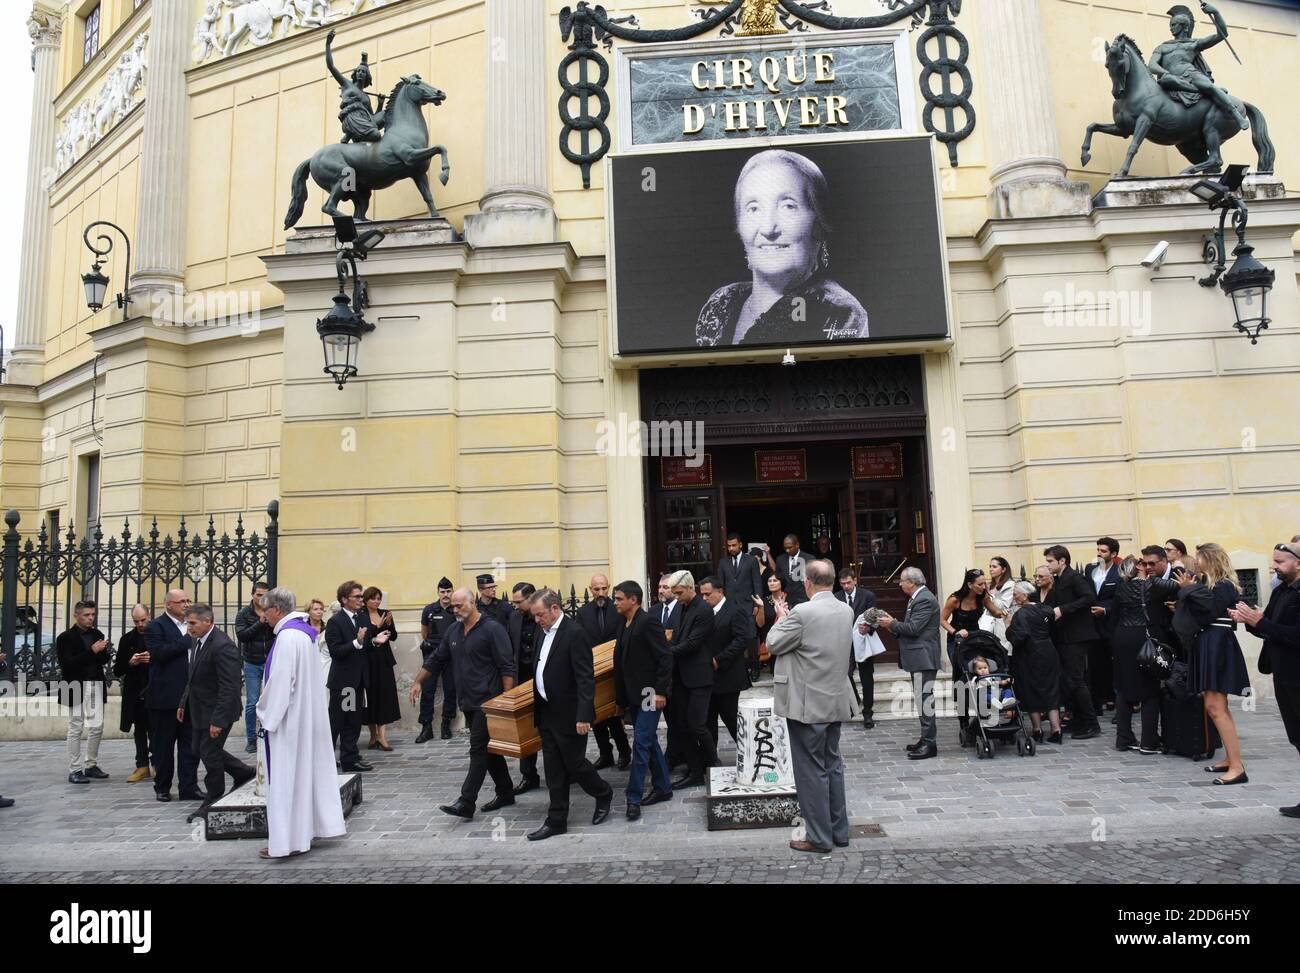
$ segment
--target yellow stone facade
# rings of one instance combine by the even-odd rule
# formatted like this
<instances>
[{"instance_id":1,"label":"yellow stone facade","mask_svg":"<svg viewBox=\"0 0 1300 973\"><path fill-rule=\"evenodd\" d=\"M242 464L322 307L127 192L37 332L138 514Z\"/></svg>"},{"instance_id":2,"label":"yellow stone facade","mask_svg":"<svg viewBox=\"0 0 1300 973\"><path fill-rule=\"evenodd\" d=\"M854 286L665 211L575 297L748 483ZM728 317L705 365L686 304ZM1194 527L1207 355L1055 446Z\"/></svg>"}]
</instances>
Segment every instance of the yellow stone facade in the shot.
<instances>
[{"instance_id":1,"label":"yellow stone facade","mask_svg":"<svg viewBox=\"0 0 1300 973\"><path fill-rule=\"evenodd\" d=\"M368 53L382 92L412 72L448 92L446 104L426 111L433 141L446 144L453 172L434 198L458 234L485 203L493 128L486 93L498 46L487 7L541 4L542 115L518 118L545 128L544 191L553 203L555 233L509 247L423 241L421 200L409 182L377 194L372 218L408 221L365 264L378 329L363 342L361 374L340 392L322 375L314 325L335 292L331 241L282 229L292 169L337 134L337 88L323 70L324 30L278 26L271 42L195 62L190 37L208 3L183 0L185 31L162 22L160 0L104 0L100 55L82 67L82 5L38 0L34 10L58 27L51 101L34 105L60 129L143 31L150 34L150 69L140 101L61 174L48 158L27 212L49 228L24 323L40 347L18 354L0 391L0 507L19 509L26 529L57 509L64 523L84 517L79 458L100 452L102 519L156 515L166 530L183 514L260 527L268 500L281 498L280 579L301 594L328 597L345 574L381 586L401 619L411 620L443 573L467 582L479 571L581 589L594 570L641 578L647 573L641 460L597 455L595 425L608 415L638 413L637 372L611 360L606 292L604 167L593 167L590 189L559 151L556 70L567 49L557 26L563 0L393 0L337 22L336 61L346 69ZM1191 204L998 219L994 195L1003 144L990 121L1003 72L989 54L996 17L976 1L958 19L970 43L977 125L953 170L939 151L953 319L952 341L927 348L924 367L940 588L995 552L1031 567L1045 543L1063 541L1089 560L1095 536L1113 533L1127 550L1173 535L1223 543L1243 567L1264 568L1271 543L1300 531L1300 436L1285 404L1300 364L1295 251L1300 202L1291 197L1252 204L1250 234L1258 256L1277 270L1272 327L1256 348L1231 330L1231 306L1220 292L1194 286L1209 211ZM1124 143L1098 135L1090 166L1079 166L1078 147L1088 121L1110 121L1110 84L1098 55L1102 41L1125 31L1148 51L1167 35L1166 0L1006 0L1034 16L1029 29L1046 52L1045 101L1067 178L1099 191L1122 157ZM1289 5L1223 0L1241 67L1220 47L1212 59L1219 81L1258 104L1272 123L1282 183L1300 187L1300 136L1286 84L1300 34L1300 11ZM87 312L79 278L91 261L80 234L90 220L112 219L134 240L160 212L180 222L175 256L186 294L169 305L149 290L128 311ZM1067 290L1151 292L1149 334L1095 328L1064 336L1043 319L1048 296ZM161 110L160 45L184 45L183 125L153 131L154 140L173 138L185 193L158 201L145 157L146 129ZM634 0L611 11L651 28L681 26L700 5L686 0ZM1134 176L1174 175L1184 164L1175 152L1150 145L1139 153ZM1139 260L1161 238L1173 245L1162 280L1153 282ZM882 12L875 0L836 0L839 16ZM1247 135L1227 146L1228 161L1255 162ZM313 187L301 229L316 224L324 194ZM125 273L120 243L106 269L118 291ZM873 345L861 355L906 351Z\"/></svg>"}]
</instances>

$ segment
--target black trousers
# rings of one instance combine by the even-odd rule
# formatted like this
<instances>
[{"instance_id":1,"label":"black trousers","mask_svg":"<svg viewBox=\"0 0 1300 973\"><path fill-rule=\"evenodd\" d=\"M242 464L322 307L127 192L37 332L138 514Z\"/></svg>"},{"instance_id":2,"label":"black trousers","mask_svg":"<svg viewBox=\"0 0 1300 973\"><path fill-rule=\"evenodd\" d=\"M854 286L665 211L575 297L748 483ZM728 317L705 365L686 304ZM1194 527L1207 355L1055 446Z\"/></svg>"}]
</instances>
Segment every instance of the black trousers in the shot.
<instances>
[{"instance_id":1,"label":"black trousers","mask_svg":"<svg viewBox=\"0 0 1300 973\"><path fill-rule=\"evenodd\" d=\"M193 747L196 759L201 763L205 771L204 786L207 795L206 803L211 804L225 794L225 776L227 772L234 780L243 781L255 776L256 771L224 748L231 727L224 728L216 739L211 738L209 725L199 726L195 725L193 733Z\"/></svg>"},{"instance_id":2,"label":"black trousers","mask_svg":"<svg viewBox=\"0 0 1300 973\"><path fill-rule=\"evenodd\" d=\"M490 774L498 798L513 799L513 785L505 758L498 754L489 753L490 736L486 716L481 710L465 711L470 730L469 747L470 766L461 791L462 799L472 805L476 805L478 796L486 777Z\"/></svg>"},{"instance_id":3,"label":"black trousers","mask_svg":"<svg viewBox=\"0 0 1300 973\"><path fill-rule=\"evenodd\" d=\"M135 768L147 768L150 764L149 727L148 711L142 700L136 700L132 705L131 717L135 747Z\"/></svg>"},{"instance_id":4,"label":"black trousers","mask_svg":"<svg viewBox=\"0 0 1300 973\"><path fill-rule=\"evenodd\" d=\"M345 687L330 691L329 714L332 744L338 747L340 764L344 769L356 765L360 760L358 740L362 724L362 717L364 690L359 688Z\"/></svg>"},{"instance_id":5,"label":"black trousers","mask_svg":"<svg viewBox=\"0 0 1300 973\"><path fill-rule=\"evenodd\" d=\"M536 753L520 759L519 764L521 777L524 779L539 779L538 766L538 757Z\"/></svg>"},{"instance_id":6,"label":"black trousers","mask_svg":"<svg viewBox=\"0 0 1300 973\"><path fill-rule=\"evenodd\" d=\"M176 720L176 709L149 709L148 714L149 734L152 741L155 772L154 788L159 793L170 793L174 774L179 764L179 790L182 794L198 792L197 774L198 762L192 745L193 729L189 711L185 711L183 723Z\"/></svg>"},{"instance_id":7,"label":"black trousers","mask_svg":"<svg viewBox=\"0 0 1300 973\"><path fill-rule=\"evenodd\" d=\"M1110 640L1107 638L1088 643L1087 653L1088 675L1090 692L1095 706L1101 708L1104 703L1116 703L1116 693L1114 685L1113 658Z\"/></svg>"},{"instance_id":8,"label":"black trousers","mask_svg":"<svg viewBox=\"0 0 1300 973\"><path fill-rule=\"evenodd\" d=\"M442 679L443 693L442 722L450 722L457 714L457 700L453 669L449 663L426 659L425 663L430 673L422 687L420 706L419 721L421 725L430 725L434 719L438 681Z\"/></svg>"},{"instance_id":9,"label":"black trousers","mask_svg":"<svg viewBox=\"0 0 1300 973\"><path fill-rule=\"evenodd\" d=\"M674 682L673 692L669 696L664 714L667 731L667 745L665 751L665 757L670 768L686 762L686 749L683 736L681 715L679 711L685 704L677 702L677 686Z\"/></svg>"},{"instance_id":10,"label":"black trousers","mask_svg":"<svg viewBox=\"0 0 1300 973\"><path fill-rule=\"evenodd\" d=\"M711 687L688 688L675 679L672 698L676 703L673 712L678 722L678 735L682 748L682 754L692 776L702 776L706 770L718 763L715 743L708 727L708 717L712 695Z\"/></svg>"},{"instance_id":11,"label":"black trousers","mask_svg":"<svg viewBox=\"0 0 1300 973\"><path fill-rule=\"evenodd\" d=\"M868 657L864 662L856 663L860 680L862 697L862 714L864 722L873 722L874 692L874 657Z\"/></svg>"},{"instance_id":12,"label":"black trousers","mask_svg":"<svg viewBox=\"0 0 1300 973\"><path fill-rule=\"evenodd\" d=\"M620 757L630 756L630 749L623 723L620 717L612 717L593 726L593 732L597 745L599 753L602 757L612 757L614 745L617 747Z\"/></svg>"},{"instance_id":13,"label":"black trousers","mask_svg":"<svg viewBox=\"0 0 1300 973\"><path fill-rule=\"evenodd\" d=\"M1274 688L1280 710L1289 741L1300 751L1300 684L1283 684L1274 680Z\"/></svg>"},{"instance_id":14,"label":"black trousers","mask_svg":"<svg viewBox=\"0 0 1300 973\"><path fill-rule=\"evenodd\" d=\"M1126 747L1138 743L1145 749L1159 749L1158 723L1159 719L1159 696L1157 695L1141 700L1141 741L1135 739L1132 727L1132 704L1139 701L1127 699L1122 693L1117 692L1115 702L1116 708L1117 728L1116 745Z\"/></svg>"},{"instance_id":15,"label":"black trousers","mask_svg":"<svg viewBox=\"0 0 1300 973\"><path fill-rule=\"evenodd\" d=\"M718 739L718 723L719 717L728 730L734 742L736 741L739 692L711 694L707 718L707 723L716 752L716 747Z\"/></svg>"},{"instance_id":16,"label":"black trousers","mask_svg":"<svg viewBox=\"0 0 1300 973\"><path fill-rule=\"evenodd\" d=\"M585 755L587 743L586 737L573 730L544 725L539 728L544 766L550 801L546 821L551 827L562 828L567 825L570 786L575 782L589 795L599 801L612 797L613 791L611 785L604 781Z\"/></svg>"},{"instance_id":17,"label":"black trousers","mask_svg":"<svg viewBox=\"0 0 1300 973\"><path fill-rule=\"evenodd\" d=\"M1058 646L1061 665L1061 683L1063 700L1070 706L1073 720L1072 731L1080 731L1092 728L1099 728L1092 697L1088 689L1087 674L1088 642L1064 643Z\"/></svg>"}]
</instances>

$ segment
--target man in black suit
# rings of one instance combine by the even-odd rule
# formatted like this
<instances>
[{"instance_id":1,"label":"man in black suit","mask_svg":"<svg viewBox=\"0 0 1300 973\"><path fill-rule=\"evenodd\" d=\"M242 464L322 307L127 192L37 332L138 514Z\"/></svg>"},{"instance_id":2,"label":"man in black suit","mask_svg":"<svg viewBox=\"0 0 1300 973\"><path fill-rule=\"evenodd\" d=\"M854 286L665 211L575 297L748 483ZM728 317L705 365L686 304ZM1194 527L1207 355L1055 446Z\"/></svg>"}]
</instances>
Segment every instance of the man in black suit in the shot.
<instances>
[{"instance_id":1,"label":"man in black suit","mask_svg":"<svg viewBox=\"0 0 1300 973\"><path fill-rule=\"evenodd\" d=\"M145 644L150 660L146 698L156 774L154 787L158 801L169 802L173 774L179 766L179 799L204 801L205 797L198 787L197 774L198 761L192 746L194 734L189 714L178 720L178 711L188 678L192 643L185 626L185 615L191 600L183 590L174 589L167 592L164 612L148 624L145 631Z\"/></svg>"},{"instance_id":2,"label":"man in black suit","mask_svg":"<svg viewBox=\"0 0 1300 973\"><path fill-rule=\"evenodd\" d=\"M670 575L663 575L659 580L657 587L657 602L647 609L647 614L656 619L665 631L666 640L670 645L673 631L680 621L681 606L673 595L669 581ZM664 716L667 733L667 744L665 755L671 772L675 768L685 764L685 745L679 733L679 727L674 712L674 701L670 694Z\"/></svg>"},{"instance_id":3,"label":"man in black suit","mask_svg":"<svg viewBox=\"0 0 1300 973\"><path fill-rule=\"evenodd\" d=\"M135 747L135 769L127 779L128 784L152 778L148 732L148 712L144 700L148 678L148 659L144 636L147 626L151 620L147 608L137 603L131 611L132 628L121 635L114 659L113 670L121 685L121 707L120 728L122 732L133 732Z\"/></svg>"},{"instance_id":4,"label":"man in black suit","mask_svg":"<svg viewBox=\"0 0 1300 973\"><path fill-rule=\"evenodd\" d=\"M615 587L615 605L624 622L618 633L614 661L615 693L620 716L631 717L634 726L633 757L626 792L627 803L626 816L629 821L639 820L642 806L672 799L672 788L669 767L656 737L661 713L666 707L671 685L672 659L661 623L641 609L643 592L635 581L625 581ZM649 797L643 797L646 772L650 773L653 787Z\"/></svg>"},{"instance_id":5,"label":"man in black suit","mask_svg":"<svg viewBox=\"0 0 1300 973\"><path fill-rule=\"evenodd\" d=\"M1101 537L1096 541L1098 560L1083 570L1084 577L1093 587L1097 604L1091 608L1098 636L1088 649L1088 665L1090 692L1100 717L1104 707L1114 708L1115 696L1111 640L1115 629L1114 599L1119 580L1119 541L1110 537Z\"/></svg>"},{"instance_id":6,"label":"man in black suit","mask_svg":"<svg viewBox=\"0 0 1300 973\"><path fill-rule=\"evenodd\" d=\"M686 774L673 782L674 789L704 785L706 770L718 764L716 749L708 727L708 717L714 674L711 640L714 624L713 610L697 595L695 580L689 571L680 570L670 576L669 583L681 609L681 616L670 643L674 663L672 716L675 720L688 769Z\"/></svg>"},{"instance_id":7,"label":"man in black suit","mask_svg":"<svg viewBox=\"0 0 1300 973\"><path fill-rule=\"evenodd\" d=\"M589 588L591 599L578 610L577 620L590 641L593 648L615 639L622 624L622 620L609 596L610 583L606 575L596 574L590 579ZM619 753L617 764L619 770L627 769L631 759L631 753L622 721L615 716L594 726L593 732L600 756L594 767L597 771L615 766L613 750L616 745Z\"/></svg>"},{"instance_id":8,"label":"man in black suit","mask_svg":"<svg viewBox=\"0 0 1300 973\"><path fill-rule=\"evenodd\" d=\"M1148 584L1146 604L1148 627L1153 637L1162 644L1173 647L1179 643L1172 629L1172 613L1155 587ZM1151 545L1142 548L1141 553L1146 578L1153 579L1170 580L1172 572L1164 547L1160 545Z\"/></svg>"},{"instance_id":9,"label":"man in black suit","mask_svg":"<svg viewBox=\"0 0 1300 973\"><path fill-rule=\"evenodd\" d=\"M738 533L733 532L728 535L726 543L727 555L720 559L716 575L724 588L730 600L745 606L751 605L754 596L763 596L765 592L758 560L743 550L743 541Z\"/></svg>"},{"instance_id":10,"label":"man in black suit","mask_svg":"<svg viewBox=\"0 0 1300 973\"><path fill-rule=\"evenodd\" d=\"M784 553L777 558L776 572L785 582L785 588L787 595L787 603L791 609L808 599L803 583L806 577L806 566L813 558L801 549L800 538L792 533L786 535L783 541Z\"/></svg>"},{"instance_id":11,"label":"man in black suit","mask_svg":"<svg viewBox=\"0 0 1300 973\"><path fill-rule=\"evenodd\" d=\"M1081 740L1096 737L1101 733L1087 679L1088 645L1097 639L1097 633L1091 610L1096 602L1095 591L1087 580L1070 566L1069 550L1060 544L1044 549L1045 563L1056 579L1045 603L1054 610L1054 635L1061 661L1062 681L1065 698L1070 704L1073 716L1071 738Z\"/></svg>"},{"instance_id":12,"label":"man in black suit","mask_svg":"<svg viewBox=\"0 0 1300 973\"><path fill-rule=\"evenodd\" d=\"M512 611L508 621L507 632L514 655L516 676L516 685L533 679L539 631L528 603L537 589L528 582L519 582L513 586L511 599ZM520 759L521 781L514 788L514 794L518 796L539 787L541 782L537 766L537 753Z\"/></svg>"},{"instance_id":13,"label":"man in black suit","mask_svg":"<svg viewBox=\"0 0 1300 973\"><path fill-rule=\"evenodd\" d=\"M190 822L200 816L225 793L225 775L230 774L237 788L255 776L257 772L225 749L226 739L241 710L240 692L242 659L240 649L221 630L214 628L212 608L202 603L187 608L186 619L188 634L194 647L188 681L176 715L179 722L188 716L193 728L193 750L205 769L206 802L189 818Z\"/></svg>"},{"instance_id":14,"label":"man in black suit","mask_svg":"<svg viewBox=\"0 0 1300 973\"><path fill-rule=\"evenodd\" d=\"M707 724L716 751L718 736L718 719L721 718L735 743L739 694L751 686L746 662L751 648L757 642L757 632L751 608L729 598L722 580L711 576L700 583L699 594L713 612L714 622L709 642L714 671L707 720Z\"/></svg>"},{"instance_id":15,"label":"man in black suit","mask_svg":"<svg viewBox=\"0 0 1300 973\"><path fill-rule=\"evenodd\" d=\"M595 682L591 643L581 626L564 617L559 594L544 588L533 595L530 604L541 637L534 675L534 720L540 736L550 804L544 825L526 836L531 841L543 840L567 830L570 785L575 782L597 801L592 824L600 824L608 817L614 791L585 757L587 735L595 718Z\"/></svg>"},{"instance_id":16,"label":"man in black suit","mask_svg":"<svg viewBox=\"0 0 1300 973\"><path fill-rule=\"evenodd\" d=\"M372 766L360 757L357 743L360 732L368 678L368 665L364 651L366 626L359 626L363 587L358 581L350 580L338 586L337 596L341 609L325 625L325 638L331 661L327 684L330 693L329 715L332 740L338 746L341 769L348 772L373 770Z\"/></svg>"},{"instance_id":17,"label":"man in black suit","mask_svg":"<svg viewBox=\"0 0 1300 973\"><path fill-rule=\"evenodd\" d=\"M874 592L858 585L856 570L847 566L839 572L840 591L835 594L836 599L845 603L853 610L854 626L863 613L877 604ZM852 672L855 665L858 671L862 694L863 726L868 730L874 728L873 708L874 698L874 657L870 656L858 663L855 656L849 659L849 675L852 680Z\"/></svg>"}]
</instances>

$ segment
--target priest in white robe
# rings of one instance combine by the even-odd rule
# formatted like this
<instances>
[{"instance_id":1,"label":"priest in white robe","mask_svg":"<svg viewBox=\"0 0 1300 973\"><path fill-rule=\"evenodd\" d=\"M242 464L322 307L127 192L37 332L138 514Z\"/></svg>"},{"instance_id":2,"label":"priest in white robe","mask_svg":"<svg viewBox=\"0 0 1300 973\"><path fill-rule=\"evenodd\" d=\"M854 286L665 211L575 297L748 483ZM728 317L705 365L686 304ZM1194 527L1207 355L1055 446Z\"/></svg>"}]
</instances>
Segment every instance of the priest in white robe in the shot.
<instances>
[{"instance_id":1,"label":"priest in white robe","mask_svg":"<svg viewBox=\"0 0 1300 973\"><path fill-rule=\"evenodd\" d=\"M281 858L309 852L313 839L341 836L346 833L332 744L325 690L315 632L304 613L294 610L296 602L292 591L277 586L262 596L266 622L274 627L275 638L266 661L263 685L256 711L264 734L267 789L268 847L260 852L262 858Z\"/></svg>"}]
</instances>

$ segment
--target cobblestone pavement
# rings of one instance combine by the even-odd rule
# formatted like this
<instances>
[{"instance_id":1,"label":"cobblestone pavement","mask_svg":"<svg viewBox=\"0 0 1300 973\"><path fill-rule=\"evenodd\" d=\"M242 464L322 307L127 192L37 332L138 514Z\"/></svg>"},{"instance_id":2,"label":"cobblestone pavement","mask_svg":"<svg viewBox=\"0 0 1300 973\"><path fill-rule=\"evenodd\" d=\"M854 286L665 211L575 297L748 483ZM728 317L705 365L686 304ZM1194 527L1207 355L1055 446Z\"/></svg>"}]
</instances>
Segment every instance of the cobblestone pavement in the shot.
<instances>
[{"instance_id":1,"label":"cobblestone pavement","mask_svg":"<svg viewBox=\"0 0 1300 973\"><path fill-rule=\"evenodd\" d=\"M67 784L63 743L0 743L0 792L19 802L0 814L0 882L223 882L446 881L879 882L1091 881L1268 883L1300 881L1300 822L1279 816L1277 806L1300 801L1300 759L1286 740L1274 702L1262 699L1256 712L1236 712L1252 783L1229 789L1213 787L1203 765L1178 757L1115 752L1113 737L1041 748L1037 757L1018 758L1013 748L1001 748L995 761L981 761L956 746L955 720L940 720L940 758L909 764L903 747L915 737L914 721L886 721L870 732L850 723L842 730L849 808L856 831L850 849L822 857L791 852L788 829L709 833L701 788L679 792L673 801L646 809L640 822L624 821L621 795L626 773L603 771L619 794L608 822L591 827L592 799L574 790L569 835L534 844L522 837L545 818L546 791L533 791L498 813L464 823L437 812L436 805L455 799L467 764L467 737L415 746L410 728L393 728L394 752L368 752L377 769L365 776L365 800L348 819L348 835L293 861L260 862L255 840L202 842L184 820L194 804L158 804L147 784L125 784L133 763L130 741L105 742L100 763L113 779L81 786ZM733 752L723 730L723 760Z\"/></svg>"}]
</instances>

